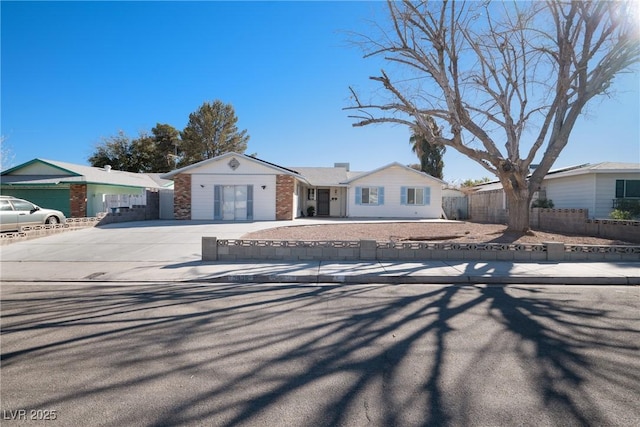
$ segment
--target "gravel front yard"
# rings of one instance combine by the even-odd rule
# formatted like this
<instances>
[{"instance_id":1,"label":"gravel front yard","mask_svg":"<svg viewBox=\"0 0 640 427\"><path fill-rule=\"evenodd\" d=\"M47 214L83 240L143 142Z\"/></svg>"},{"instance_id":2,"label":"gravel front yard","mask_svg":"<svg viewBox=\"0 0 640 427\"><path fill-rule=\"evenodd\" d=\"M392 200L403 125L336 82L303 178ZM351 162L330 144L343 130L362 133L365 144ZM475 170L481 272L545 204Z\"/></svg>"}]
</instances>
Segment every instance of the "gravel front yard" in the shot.
<instances>
[{"instance_id":1,"label":"gravel front yard","mask_svg":"<svg viewBox=\"0 0 640 427\"><path fill-rule=\"evenodd\" d=\"M381 241L419 241L442 242L506 243L541 243L549 241L563 242L569 244L589 244L593 245L634 244L629 242L602 238L536 231L531 235L507 232L505 225L464 222L400 222L370 222L366 223L356 222L334 224L287 226L263 230L245 234L242 239L293 240L352 240L369 239Z\"/></svg>"}]
</instances>

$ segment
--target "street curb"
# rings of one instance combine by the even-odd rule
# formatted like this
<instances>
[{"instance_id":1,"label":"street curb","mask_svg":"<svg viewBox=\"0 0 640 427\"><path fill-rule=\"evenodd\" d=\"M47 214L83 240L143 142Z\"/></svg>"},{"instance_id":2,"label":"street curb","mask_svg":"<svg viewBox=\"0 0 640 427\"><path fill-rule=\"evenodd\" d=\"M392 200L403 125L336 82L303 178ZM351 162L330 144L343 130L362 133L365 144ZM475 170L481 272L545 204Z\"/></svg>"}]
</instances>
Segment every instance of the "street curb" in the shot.
<instances>
[{"instance_id":1,"label":"street curb","mask_svg":"<svg viewBox=\"0 0 640 427\"><path fill-rule=\"evenodd\" d=\"M640 277L585 277L565 276L543 277L521 276L498 277L486 276L405 276L380 275L269 275L257 274L259 275L227 275L198 279L190 279L185 282L223 283L227 282L248 283L327 283L350 284L488 284L529 284L552 285L615 285L636 286L640 285Z\"/></svg>"},{"instance_id":2,"label":"street curb","mask_svg":"<svg viewBox=\"0 0 640 427\"><path fill-rule=\"evenodd\" d=\"M322 283L331 284L395 284L399 285L406 284L467 285L481 284L514 285L518 284L527 285L601 285L640 286L640 277L584 277L566 276L544 277L520 276L499 277L483 276L402 276L376 275L270 275L266 274L248 275L236 275L235 274L210 277L179 279L147 278L143 279L112 279L105 277L90 279L67 278L45 279L32 278L28 279L21 278L19 279L3 278L0 283L131 283L241 283L299 283L318 284Z\"/></svg>"}]
</instances>

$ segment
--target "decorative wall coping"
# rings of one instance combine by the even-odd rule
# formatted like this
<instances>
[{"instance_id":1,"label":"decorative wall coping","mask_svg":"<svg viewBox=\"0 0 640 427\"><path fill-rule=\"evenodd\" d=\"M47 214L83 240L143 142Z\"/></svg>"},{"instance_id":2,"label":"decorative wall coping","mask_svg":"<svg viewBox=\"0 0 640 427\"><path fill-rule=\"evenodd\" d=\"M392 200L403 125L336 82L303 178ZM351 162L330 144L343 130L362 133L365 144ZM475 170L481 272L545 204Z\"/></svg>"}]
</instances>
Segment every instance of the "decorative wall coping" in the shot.
<instances>
[{"instance_id":1,"label":"decorative wall coping","mask_svg":"<svg viewBox=\"0 0 640 427\"><path fill-rule=\"evenodd\" d=\"M625 226L640 227L640 221L634 220L622 220L602 219L587 219L584 221L588 224L607 224L619 226Z\"/></svg>"},{"instance_id":2,"label":"decorative wall coping","mask_svg":"<svg viewBox=\"0 0 640 427\"><path fill-rule=\"evenodd\" d=\"M301 260L322 261L345 260L407 260L430 259L493 260L534 261L576 261L580 260L607 261L640 261L640 246L622 245L572 245L559 242L550 242L538 244L501 243L403 242L364 240L354 241L276 240L220 239L214 237L202 237L202 257L203 261L276 260Z\"/></svg>"}]
</instances>

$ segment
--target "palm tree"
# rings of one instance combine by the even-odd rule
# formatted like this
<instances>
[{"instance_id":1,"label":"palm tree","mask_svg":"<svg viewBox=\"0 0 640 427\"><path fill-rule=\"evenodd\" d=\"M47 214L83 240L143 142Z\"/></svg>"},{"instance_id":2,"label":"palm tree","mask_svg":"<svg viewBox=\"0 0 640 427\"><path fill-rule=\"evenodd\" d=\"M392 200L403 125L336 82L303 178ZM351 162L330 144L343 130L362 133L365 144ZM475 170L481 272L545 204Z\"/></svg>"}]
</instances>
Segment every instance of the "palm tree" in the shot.
<instances>
[{"instance_id":1,"label":"palm tree","mask_svg":"<svg viewBox=\"0 0 640 427\"><path fill-rule=\"evenodd\" d=\"M420 165L421 171L443 180L443 169L444 167L443 156L447 148L442 145L437 145L429 142L427 138L424 134L417 132L418 126L415 126L409 141L412 145L412 151L416 154L420 161ZM438 127L433 118L429 116L423 117L436 137L441 135L441 131Z\"/></svg>"}]
</instances>

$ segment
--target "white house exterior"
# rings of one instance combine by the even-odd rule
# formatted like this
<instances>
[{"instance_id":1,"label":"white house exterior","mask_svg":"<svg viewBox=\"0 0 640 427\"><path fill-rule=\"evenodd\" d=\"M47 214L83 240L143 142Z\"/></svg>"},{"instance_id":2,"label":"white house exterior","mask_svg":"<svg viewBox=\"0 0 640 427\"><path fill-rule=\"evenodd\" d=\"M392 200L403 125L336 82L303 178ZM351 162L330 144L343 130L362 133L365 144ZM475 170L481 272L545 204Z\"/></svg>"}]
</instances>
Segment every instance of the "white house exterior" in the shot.
<instances>
[{"instance_id":1,"label":"white house exterior","mask_svg":"<svg viewBox=\"0 0 640 427\"><path fill-rule=\"evenodd\" d=\"M442 210L442 190L443 182L431 176L398 163L391 164L348 180L348 208L349 216L356 217L437 218L441 217Z\"/></svg>"},{"instance_id":2,"label":"white house exterior","mask_svg":"<svg viewBox=\"0 0 640 427\"><path fill-rule=\"evenodd\" d=\"M542 189L546 198L552 200L555 208L561 209L568 208L588 208L590 218L608 218L614 207L621 200L640 200L640 163L626 163L604 162L598 164L588 165L548 174L543 181Z\"/></svg>"},{"instance_id":3,"label":"white house exterior","mask_svg":"<svg viewBox=\"0 0 640 427\"><path fill-rule=\"evenodd\" d=\"M278 205L277 201L280 197L280 207L291 213L298 204L295 182L303 179L296 172L255 158L235 153L227 153L220 156L197 163L171 172L162 176L167 179L174 179L174 206L176 219L237 221L270 220L278 219L277 209ZM289 184L284 198L281 181L285 181Z\"/></svg>"},{"instance_id":4,"label":"white house exterior","mask_svg":"<svg viewBox=\"0 0 640 427\"><path fill-rule=\"evenodd\" d=\"M174 180L174 210L176 219L236 221L269 220L290 220L307 214L311 206L317 216L331 217L422 218L439 218L441 214L441 191L443 182L431 176L402 165L393 163L370 172L351 172L347 163L339 163L331 168L286 168L252 157L236 153L228 153L192 165L164 174L164 178Z\"/></svg>"},{"instance_id":5,"label":"white house exterior","mask_svg":"<svg viewBox=\"0 0 640 427\"><path fill-rule=\"evenodd\" d=\"M640 163L603 162L595 164L588 164L563 168L550 171L544 178L538 192L534 194L533 201L537 199L543 199L552 200L555 209L587 209L590 218L604 219L609 218L612 211L623 204L640 204ZM479 185L474 188L474 193L469 196L471 215L472 219L477 221L502 222L506 221L506 213L508 208L501 182L492 182Z\"/></svg>"}]
</instances>

